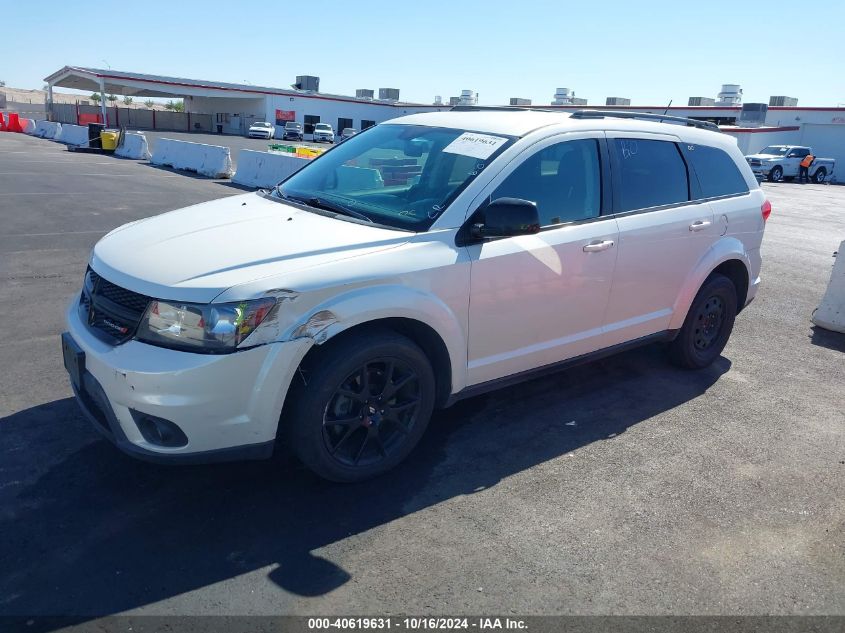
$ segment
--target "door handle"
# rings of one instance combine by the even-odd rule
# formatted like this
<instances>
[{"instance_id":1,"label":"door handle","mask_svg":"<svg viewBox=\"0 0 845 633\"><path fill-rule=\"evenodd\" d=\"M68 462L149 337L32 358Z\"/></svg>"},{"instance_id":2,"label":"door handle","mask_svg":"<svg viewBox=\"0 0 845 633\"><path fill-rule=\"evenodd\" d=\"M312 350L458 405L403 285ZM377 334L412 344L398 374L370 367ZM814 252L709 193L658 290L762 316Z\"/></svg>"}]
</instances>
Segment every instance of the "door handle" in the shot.
<instances>
[{"instance_id":1,"label":"door handle","mask_svg":"<svg viewBox=\"0 0 845 633\"><path fill-rule=\"evenodd\" d=\"M711 221L705 220L697 220L690 225L689 228L690 231L699 231L705 229L711 225Z\"/></svg>"},{"instance_id":2,"label":"door handle","mask_svg":"<svg viewBox=\"0 0 845 633\"><path fill-rule=\"evenodd\" d=\"M614 240L597 240L587 244L583 246L583 252L597 252L606 250L614 246Z\"/></svg>"}]
</instances>

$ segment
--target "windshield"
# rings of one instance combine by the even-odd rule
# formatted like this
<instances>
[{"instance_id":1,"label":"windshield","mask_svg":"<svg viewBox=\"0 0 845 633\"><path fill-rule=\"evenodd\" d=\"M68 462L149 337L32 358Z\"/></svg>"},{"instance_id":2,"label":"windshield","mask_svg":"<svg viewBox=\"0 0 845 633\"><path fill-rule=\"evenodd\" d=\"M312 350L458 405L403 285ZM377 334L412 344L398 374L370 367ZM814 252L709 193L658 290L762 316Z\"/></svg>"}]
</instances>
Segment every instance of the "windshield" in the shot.
<instances>
[{"instance_id":1,"label":"windshield","mask_svg":"<svg viewBox=\"0 0 845 633\"><path fill-rule=\"evenodd\" d=\"M329 130L331 129L329 125L327 124L316 124L314 129L323 130Z\"/></svg>"},{"instance_id":2,"label":"windshield","mask_svg":"<svg viewBox=\"0 0 845 633\"><path fill-rule=\"evenodd\" d=\"M768 146L757 153L764 155L785 155L789 149L787 147L777 146Z\"/></svg>"},{"instance_id":3,"label":"windshield","mask_svg":"<svg viewBox=\"0 0 845 633\"><path fill-rule=\"evenodd\" d=\"M462 190L497 156L512 142L513 138L473 133L464 130L437 127L381 124L355 135L305 167L278 186L274 194L301 200L322 200L358 213L377 223L411 231L426 231Z\"/></svg>"},{"instance_id":4,"label":"windshield","mask_svg":"<svg viewBox=\"0 0 845 633\"><path fill-rule=\"evenodd\" d=\"M260 122L253 124L253 127L270 127L270 124L266 122Z\"/></svg>"},{"instance_id":5,"label":"windshield","mask_svg":"<svg viewBox=\"0 0 845 633\"><path fill-rule=\"evenodd\" d=\"M290 128L292 129L301 127L299 123L293 122L287 122L285 125L286 128Z\"/></svg>"}]
</instances>

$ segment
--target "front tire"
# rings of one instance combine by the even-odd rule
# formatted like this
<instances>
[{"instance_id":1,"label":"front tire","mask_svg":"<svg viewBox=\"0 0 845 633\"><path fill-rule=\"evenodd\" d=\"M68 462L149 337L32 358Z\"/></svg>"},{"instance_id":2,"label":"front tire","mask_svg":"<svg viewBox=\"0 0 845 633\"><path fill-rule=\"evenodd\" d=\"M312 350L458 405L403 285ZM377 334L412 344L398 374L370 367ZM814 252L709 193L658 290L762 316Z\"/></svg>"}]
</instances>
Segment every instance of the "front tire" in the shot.
<instances>
[{"instance_id":1,"label":"front tire","mask_svg":"<svg viewBox=\"0 0 845 633\"><path fill-rule=\"evenodd\" d=\"M776 166L772 168L769 174L769 180L773 182L781 182L783 175L783 170L781 166Z\"/></svg>"},{"instance_id":2,"label":"front tire","mask_svg":"<svg viewBox=\"0 0 845 633\"><path fill-rule=\"evenodd\" d=\"M412 340L393 332L371 330L330 343L326 350L317 349L304 368L304 385L300 381L292 394L292 406L284 422L294 454L311 470L325 479L340 482L357 482L383 474L403 461L420 440L430 419L435 399L434 373L426 355Z\"/></svg>"},{"instance_id":3,"label":"front tire","mask_svg":"<svg viewBox=\"0 0 845 633\"><path fill-rule=\"evenodd\" d=\"M703 284L692 303L683 325L677 337L670 345L670 357L673 363L686 369L701 369L708 366L717 359L723 350L731 334L737 311L737 290L729 278L715 272Z\"/></svg>"}]
</instances>

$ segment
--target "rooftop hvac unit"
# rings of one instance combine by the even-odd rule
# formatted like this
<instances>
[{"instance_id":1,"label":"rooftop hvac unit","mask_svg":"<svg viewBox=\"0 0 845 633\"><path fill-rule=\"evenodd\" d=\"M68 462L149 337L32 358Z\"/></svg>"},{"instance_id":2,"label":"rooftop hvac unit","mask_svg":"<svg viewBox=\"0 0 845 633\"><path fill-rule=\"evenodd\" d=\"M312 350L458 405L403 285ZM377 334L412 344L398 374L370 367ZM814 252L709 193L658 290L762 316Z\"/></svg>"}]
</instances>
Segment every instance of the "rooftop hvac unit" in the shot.
<instances>
[{"instance_id":1,"label":"rooftop hvac unit","mask_svg":"<svg viewBox=\"0 0 845 633\"><path fill-rule=\"evenodd\" d=\"M571 99L574 97L574 92L567 88L557 88L553 98L552 105L571 105L572 103Z\"/></svg>"},{"instance_id":2,"label":"rooftop hvac unit","mask_svg":"<svg viewBox=\"0 0 845 633\"><path fill-rule=\"evenodd\" d=\"M610 106L628 106L631 104L631 100L627 98L617 97L607 97L605 105Z\"/></svg>"},{"instance_id":3,"label":"rooftop hvac unit","mask_svg":"<svg viewBox=\"0 0 845 633\"><path fill-rule=\"evenodd\" d=\"M524 98L520 98L512 97L509 101L511 106L530 106L532 103L531 99Z\"/></svg>"},{"instance_id":4,"label":"rooftop hvac unit","mask_svg":"<svg viewBox=\"0 0 845 633\"><path fill-rule=\"evenodd\" d=\"M769 106L782 107L795 107L798 103L798 99L796 98L785 96L771 96L769 100Z\"/></svg>"},{"instance_id":5,"label":"rooftop hvac unit","mask_svg":"<svg viewBox=\"0 0 845 633\"><path fill-rule=\"evenodd\" d=\"M434 101L434 105L439 105L437 106L443 105L442 98L442 96L440 95L436 95Z\"/></svg>"},{"instance_id":6,"label":"rooftop hvac unit","mask_svg":"<svg viewBox=\"0 0 845 633\"><path fill-rule=\"evenodd\" d=\"M379 99L386 100L399 101L399 89L389 88L379 88Z\"/></svg>"},{"instance_id":7,"label":"rooftop hvac unit","mask_svg":"<svg viewBox=\"0 0 845 633\"><path fill-rule=\"evenodd\" d=\"M449 100L449 104L450 106L454 106L459 105L460 101L460 97L450 97Z\"/></svg>"},{"instance_id":8,"label":"rooftop hvac unit","mask_svg":"<svg viewBox=\"0 0 845 633\"><path fill-rule=\"evenodd\" d=\"M299 90L318 92L319 90L319 86L320 78L315 76L296 76L296 83L292 87Z\"/></svg>"},{"instance_id":9,"label":"rooftop hvac unit","mask_svg":"<svg viewBox=\"0 0 845 633\"><path fill-rule=\"evenodd\" d=\"M374 99L374 90L368 89L356 89L356 97L364 99Z\"/></svg>"},{"instance_id":10,"label":"rooftop hvac unit","mask_svg":"<svg viewBox=\"0 0 845 633\"><path fill-rule=\"evenodd\" d=\"M739 84L722 84L722 91L717 96L717 101L715 105L720 106L737 106L742 104L742 90Z\"/></svg>"},{"instance_id":11,"label":"rooftop hvac unit","mask_svg":"<svg viewBox=\"0 0 845 633\"><path fill-rule=\"evenodd\" d=\"M459 105L477 105L477 99L474 95L473 90L462 90L459 100Z\"/></svg>"},{"instance_id":12,"label":"rooftop hvac unit","mask_svg":"<svg viewBox=\"0 0 845 633\"><path fill-rule=\"evenodd\" d=\"M764 103L748 103L743 105L738 120L739 125L747 127L759 127L765 124L766 114L767 116L768 105Z\"/></svg>"},{"instance_id":13,"label":"rooftop hvac unit","mask_svg":"<svg viewBox=\"0 0 845 633\"><path fill-rule=\"evenodd\" d=\"M715 106L715 99L706 97L690 97L688 101L688 106Z\"/></svg>"}]
</instances>

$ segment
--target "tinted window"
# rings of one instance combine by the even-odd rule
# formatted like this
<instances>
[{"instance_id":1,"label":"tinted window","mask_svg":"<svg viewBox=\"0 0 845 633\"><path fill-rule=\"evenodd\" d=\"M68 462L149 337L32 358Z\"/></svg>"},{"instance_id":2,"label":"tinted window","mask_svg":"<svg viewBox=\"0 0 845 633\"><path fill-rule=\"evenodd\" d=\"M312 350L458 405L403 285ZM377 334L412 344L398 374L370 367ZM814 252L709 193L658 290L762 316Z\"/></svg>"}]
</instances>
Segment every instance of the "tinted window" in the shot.
<instances>
[{"instance_id":1,"label":"tinted window","mask_svg":"<svg viewBox=\"0 0 845 633\"><path fill-rule=\"evenodd\" d=\"M675 144L671 142L639 139L618 139L614 141L621 186L619 193L621 211L625 211L683 202L689 200L689 190L686 166Z\"/></svg>"},{"instance_id":2,"label":"tinted window","mask_svg":"<svg viewBox=\"0 0 845 633\"><path fill-rule=\"evenodd\" d=\"M794 149L787 155L790 157L795 157L802 158L806 157L809 153L809 149Z\"/></svg>"},{"instance_id":3,"label":"tinted window","mask_svg":"<svg viewBox=\"0 0 845 633\"><path fill-rule=\"evenodd\" d=\"M748 192L749 190L744 178L731 157L723 150L707 146L682 144L687 161L691 164L700 184L702 197L712 197L744 193Z\"/></svg>"},{"instance_id":4,"label":"tinted window","mask_svg":"<svg viewBox=\"0 0 845 633\"><path fill-rule=\"evenodd\" d=\"M599 215L601 199L601 174L597 140L585 139L559 143L540 150L517 167L497 188L492 196L493 200L504 197L513 197L537 202L541 225L546 226L595 217Z\"/></svg>"}]
</instances>

